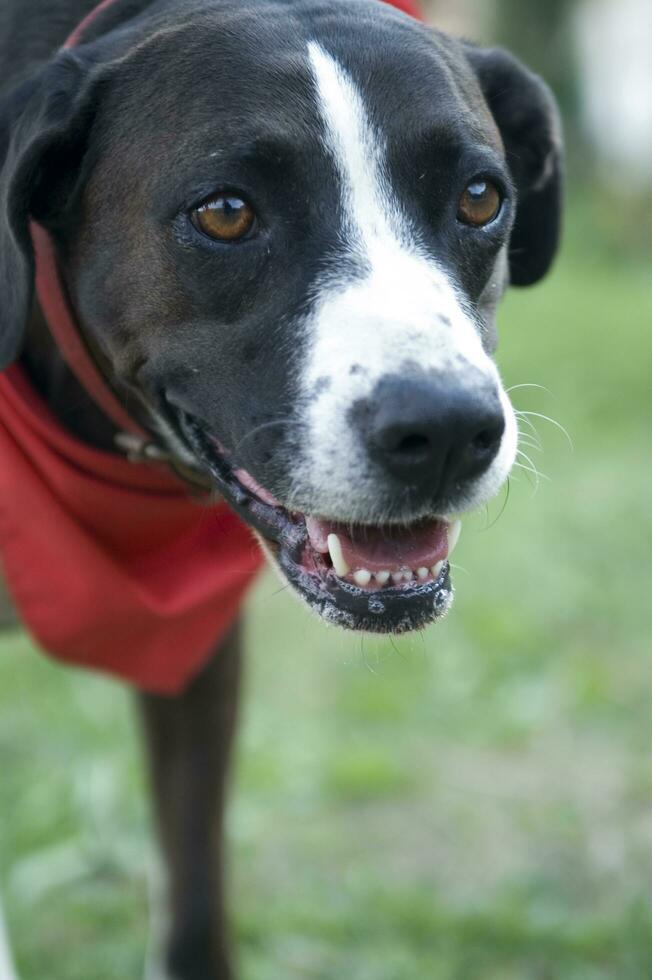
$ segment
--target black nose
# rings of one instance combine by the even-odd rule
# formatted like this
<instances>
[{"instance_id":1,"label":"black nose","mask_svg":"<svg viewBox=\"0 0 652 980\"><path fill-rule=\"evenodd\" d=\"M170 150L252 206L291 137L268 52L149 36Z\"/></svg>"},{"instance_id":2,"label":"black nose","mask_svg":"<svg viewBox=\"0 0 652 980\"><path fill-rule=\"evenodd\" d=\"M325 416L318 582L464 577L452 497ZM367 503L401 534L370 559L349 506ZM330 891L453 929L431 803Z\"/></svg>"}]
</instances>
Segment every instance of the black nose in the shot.
<instances>
[{"instance_id":1,"label":"black nose","mask_svg":"<svg viewBox=\"0 0 652 980\"><path fill-rule=\"evenodd\" d=\"M355 415L357 423L362 429L370 456L387 471L410 485L425 489L434 497L443 496L461 482L482 475L498 453L505 425L504 415L496 386L474 370L469 378L461 381L459 374L430 373L414 378L397 375L384 378L377 386L371 399L356 405Z\"/></svg>"}]
</instances>

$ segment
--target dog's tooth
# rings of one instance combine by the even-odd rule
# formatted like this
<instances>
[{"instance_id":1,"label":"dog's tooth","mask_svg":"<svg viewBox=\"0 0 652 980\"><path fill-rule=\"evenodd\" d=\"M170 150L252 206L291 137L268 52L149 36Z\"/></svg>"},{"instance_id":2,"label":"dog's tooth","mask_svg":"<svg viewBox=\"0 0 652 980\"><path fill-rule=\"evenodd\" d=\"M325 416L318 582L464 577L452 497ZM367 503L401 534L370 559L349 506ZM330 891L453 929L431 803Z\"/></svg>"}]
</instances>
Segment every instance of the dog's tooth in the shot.
<instances>
[{"instance_id":1,"label":"dog's tooth","mask_svg":"<svg viewBox=\"0 0 652 980\"><path fill-rule=\"evenodd\" d=\"M439 562L432 566L431 571L435 579L437 579L445 563L444 560L439 561Z\"/></svg>"},{"instance_id":2,"label":"dog's tooth","mask_svg":"<svg viewBox=\"0 0 652 980\"><path fill-rule=\"evenodd\" d=\"M451 555L459 540L461 529L461 521L458 519L450 524L447 531L448 543L448 556Z\"/></svg>"},{"instance_id":3,"label":"dog's tooth","mask_svg":"<svg viewBox=\"0 0 652 980\"><path fill-rule=\"evenodd\" d=\"M327 539L328 548L335 572L337 576L342 577L346 576L351 571L344 558L340 541L337 534L331 533Z\"/></svg>"},{"instance_id":4,"label":"dog's tooth","mask_svg":"<svg viewBox=\"0 0 652 980\"><path fill-rule=\"evenodd\" d=\"M403 573L403 580L406 582L412 581L413 575L413 574L411 570L404 570Z\"/></svg>"},{"instance_id":5,"label":"dog's tooth","mask_svg":"<svg viewBox=\"0 0 652 980\"><path fill-rule=\"evenodd\" d=\"M417 577L422 580L425 580L430 574L430 570L426 567L419 567L416 571Z\"/></svg>"},{"instance_id":6,"label":"dog's tooth","mask_svg":"<svg viewBox=\"0 0 652 980\"><path fill-rule=\"evenodd\" d=\"M355 571L353 575L354 582L359 586L363 587L368 585L371 580L371 572L366 569L360 569Z\"/></svg>"},{"instance_id":7,"label":"dog's tooth","mask_svg":"<svg viewBox=\"0 0 652 980\"><path fill-rule=\"evenodd\" d=\"M390 576L390 572L385 570L375 572L375 577L377 581L380 585L385 585L389 580Z\"/></svg>"},{"instance_id":8,"label":"dog's tooth","mask_svg":"<svg viewBox=\"0 0 652 980\"><path fill-rule=\"evenodd\" d=\"M403 570L391 572L391 578L394 583L398 585L403 582Z\"/></svg>"}]
</instances>

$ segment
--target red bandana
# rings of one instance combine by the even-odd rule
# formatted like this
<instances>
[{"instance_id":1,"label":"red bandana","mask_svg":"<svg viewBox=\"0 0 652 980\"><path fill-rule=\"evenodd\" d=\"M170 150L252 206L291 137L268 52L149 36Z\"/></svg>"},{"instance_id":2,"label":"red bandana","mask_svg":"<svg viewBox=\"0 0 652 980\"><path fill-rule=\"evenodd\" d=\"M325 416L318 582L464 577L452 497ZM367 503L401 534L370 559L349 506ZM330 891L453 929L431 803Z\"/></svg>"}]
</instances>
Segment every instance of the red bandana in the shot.
<instances>
[{"instance_id":1,"label":"red bandana","mask_svg":"<svg viewBox=\"0 0 652 980\"><path fill-rule=\"evenodd\" d=\"M179 480L161 469L91 449L67 435L32 389L20 368L14 365L0 380L0 550L8 583L24 622L44 649L63 660L107 671L145 689L166 693L180 690L195 675L237 616L244 593L263 559L250 532L226 505L204 506L192 500Z\"/></svg>"},{"instance_id":2,"label":"red bandana","mask_svg":"<svg viewBox=\"0 0 652 980\"><path fill-rule=\"evenodd\" d=\"M157 465L131 462L122 457L90 448L66 433L16 364L0 376L0 555L8 584L25 625L45 650L61 660L105 671L146 690L172 694L182 689L198 672L237 617L245 593L263 560L252 533L225 504L211 505L193 500L180 480ZM60 349L96 402L123 429L139 431L92 366L76 329L47 235L35 226L36 288L39 301ZM77 29L65 46L74 46L93 18L113 1L104 0ZM419 13L413 0L389 0L413 16Z\"/></svg>"}]
</instances>

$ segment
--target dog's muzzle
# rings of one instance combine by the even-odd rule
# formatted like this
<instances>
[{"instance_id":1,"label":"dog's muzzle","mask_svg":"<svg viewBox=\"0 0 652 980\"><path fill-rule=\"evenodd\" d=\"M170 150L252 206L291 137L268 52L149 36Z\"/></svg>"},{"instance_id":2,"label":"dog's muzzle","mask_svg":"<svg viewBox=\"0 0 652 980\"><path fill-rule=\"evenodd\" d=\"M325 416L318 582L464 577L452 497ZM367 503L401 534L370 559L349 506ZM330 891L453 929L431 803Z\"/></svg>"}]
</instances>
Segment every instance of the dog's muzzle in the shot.
<instances>
[{"instance_id":1,"label":"dog's muzzle","mask_svg":"<svg viewBox=\"0 0 652 980\"><path fill-rule=\"evenodd\" d=\"M289 582L313 609L328 621L349 629L377 633L398 633L421 628L445 613L451 605L453 594L450 578L449 557L459 537L461 522L436 519L421 521L412 525L344 525L286 509L245 471L236 467L194 420L187 416L182 424L188 439L225 497L239 514L260 536L267 551Z\"/></svg>"}]
</instances>

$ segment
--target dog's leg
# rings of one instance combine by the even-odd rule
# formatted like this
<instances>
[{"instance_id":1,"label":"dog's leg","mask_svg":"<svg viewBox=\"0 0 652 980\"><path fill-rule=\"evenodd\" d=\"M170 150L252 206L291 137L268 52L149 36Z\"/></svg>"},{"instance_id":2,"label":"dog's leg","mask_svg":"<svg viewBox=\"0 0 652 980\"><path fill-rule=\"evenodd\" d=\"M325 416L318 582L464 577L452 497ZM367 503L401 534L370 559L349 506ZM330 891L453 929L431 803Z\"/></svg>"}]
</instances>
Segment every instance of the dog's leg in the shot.
<instances>
[{"instance_id":1,"label":"dog's leg","mask_svg":"<svg viewBox=\"0 0 652 980\"><path fill-rule=\"evenodd\" d=\"M0 980L17 980L17 975L14 968L8 939L5 927L1 903L0 905Z\"/></svg>"},{"instance_id":2,"label":"dog's leg","mask_svg":"<svg viewBox=\"0 0 652 980\"><path fill-rule=\"evenodd\" d=\"M223 811L230 753L236 717L240 672L239 630L236 629L203 672L181 695L170 697L143 694L139 697L148 753L160 840L167 868L170 909L170 927L167 942L167 972L172 980L231 980L233 974L230 966L223 903Z\"/></svg>"}]
</instances>

